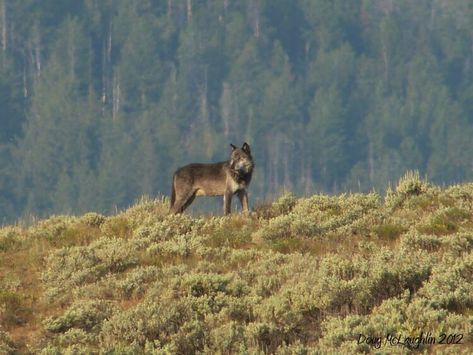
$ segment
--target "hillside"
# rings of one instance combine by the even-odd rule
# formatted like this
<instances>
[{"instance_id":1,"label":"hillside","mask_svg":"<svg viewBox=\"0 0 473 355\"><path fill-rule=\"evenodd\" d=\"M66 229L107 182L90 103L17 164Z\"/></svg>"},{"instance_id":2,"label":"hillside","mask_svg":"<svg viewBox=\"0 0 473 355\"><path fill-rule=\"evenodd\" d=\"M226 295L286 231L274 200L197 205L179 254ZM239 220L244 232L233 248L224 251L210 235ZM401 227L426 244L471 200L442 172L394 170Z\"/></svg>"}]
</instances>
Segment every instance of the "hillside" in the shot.
<instances>
[{"instance_id":1,"label":"hillside","mask_svg":"<svg viewBox=\"0 0 473 355\"><path fill-rule=\"evenodd\" d=\"M420 179L418 174L408 173L382 198L377 194L314 195L308 198L299 198L286 194L272 203L258 206L253 214L194 218L187 215L167 216L168 201L144 199L129 209L108 217L93 213L80 216L55 216L23 227L21 223L0 228L0 353L105 353L109 354L162 353L269 353L286 354L371 352L376 345L384 353L407 353L413 351L448 354L470 353L473 349L473 183L440 188ZM415 338L422 334L420 345Z\"/></svg>"}]
</instances>

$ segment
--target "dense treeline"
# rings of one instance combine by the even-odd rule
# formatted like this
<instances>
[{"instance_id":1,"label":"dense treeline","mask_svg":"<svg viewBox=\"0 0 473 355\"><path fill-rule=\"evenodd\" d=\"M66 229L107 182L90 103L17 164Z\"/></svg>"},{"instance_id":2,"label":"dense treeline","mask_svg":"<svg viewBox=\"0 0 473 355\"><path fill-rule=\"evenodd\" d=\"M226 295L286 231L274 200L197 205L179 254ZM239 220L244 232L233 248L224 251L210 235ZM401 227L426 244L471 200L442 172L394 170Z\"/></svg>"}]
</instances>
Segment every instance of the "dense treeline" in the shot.
<instances>
[{"instance_id":1,"label":"dense treeline","mask_svg":"<svg viewBox=\"0 0 473 355\"><path fill-rule=\"evenodd\" d=\"M25 214L43 215L58 212L106 211L127 205L142 194L168 193L173 169L192 160L208 161L226 158L229 142L253 144L257 168L252 194L264 198L287 188L297 192L384 189L389 181L394 181L407 169L418 169L436 183L467 181L473 177L473 43L473 7L469 1L315 0L245 0L43 0L0 0L0 215L4 222Z\"/></svg>"}]
</instances>

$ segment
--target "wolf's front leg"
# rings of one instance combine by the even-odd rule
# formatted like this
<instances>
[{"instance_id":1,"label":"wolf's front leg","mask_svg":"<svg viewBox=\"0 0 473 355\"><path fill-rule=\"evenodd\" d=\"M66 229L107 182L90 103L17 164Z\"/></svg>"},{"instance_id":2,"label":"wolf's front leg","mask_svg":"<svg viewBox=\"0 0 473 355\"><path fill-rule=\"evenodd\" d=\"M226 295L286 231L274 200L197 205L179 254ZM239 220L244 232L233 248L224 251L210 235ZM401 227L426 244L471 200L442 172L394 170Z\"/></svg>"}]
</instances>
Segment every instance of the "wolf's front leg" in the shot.
<instances>
[{"instance_id":1,"label":"wolf's front leg","mask_svg":"<svg viewBox=\"0 0 473 355\"><path fill-rule=\"evenodd\" d=\"M224 194L224 214L227 215L231 213L231 205L232 195L231 191L226 191Z\"/></svg>"},{"instance_id":2,"label":"wolf's front leg","mask_svg":"<svg viewBox=\"0 0 473 355\"><path fill-rule=\"evenodd\" d=\"M248 195L246 190L242 190L238 191L238 196L242 207L242 211L245 212L249 212L248 201Z\"/></svg>"}]
</instances>

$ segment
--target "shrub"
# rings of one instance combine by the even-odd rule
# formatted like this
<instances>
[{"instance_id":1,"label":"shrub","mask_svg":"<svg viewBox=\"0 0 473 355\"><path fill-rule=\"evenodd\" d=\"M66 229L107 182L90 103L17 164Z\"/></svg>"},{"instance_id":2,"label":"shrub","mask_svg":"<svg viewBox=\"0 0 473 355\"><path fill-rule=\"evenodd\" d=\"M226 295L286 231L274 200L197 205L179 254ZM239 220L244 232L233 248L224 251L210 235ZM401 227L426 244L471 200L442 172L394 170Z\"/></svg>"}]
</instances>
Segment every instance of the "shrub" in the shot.
<instances>
[{"instance_id":1,"label":"shrub","mask_svg":"<svg viewBox=\"0 0 473 355\"><path fill-rule=\"evenodd\" d=\"M231 274L223 275L206 273L208 274L196 274L186 275L180 283L179 287L188 295L199 297L205 295L216 295L217 293L221 293L238 297L248 293L249 289L248 285Z\"/></svg>"},{"instance_id":2,"label":"shrub","mask_svg":"<svg viewBox=\"0 0 473 355\"><path fill-rule=\"evenodd\" d=\"M210 349L212 353L216 353L227 354L247 352L248 348L247 339L245 332L245 328L242 324L232 321L210 330L210 343L212 344Z\"/></svg>"},{"instance_id":3,"label":"shrub","mask_svg":"<svg viewBox=\"0 0 473 355\"><path fill-rule=\"evenodd\" d=\"M41 350L40 355L69 355L88 354L92 354L97 353L97 349L94 346L90 347L83 344L74 344L67 346L49 344Z\"/></svg>"},{"instance_id":4,"label":"shrub","mask_svg":"<svg viewBox=\"0 0 473 355\"><path fill-rule=\"evenodd\" d=\"M152 241L158 242L163 241L171 240L176 237L193 234L194 231L204 226L204 221L200 219L194 219L187 215L183 214L179 214L177 215L168 215L158 222L147 223L137 228L133 233L133 238L146 238Z\"/></svg>"},{"instance_id":5,"label":"shrub","mask_svg":"<svg viewBox=\"0 0 473 355\"><path fill-rule=\"evenodd\" d=\"M8 333L1 330L0 331L0 353L3 354L15 354L16 352L15 346Z\"/></svg>"},{"instance_id":6,"label":"shrub","mask_svg":"<svg viewBox=\"0 0 473 355\"><path fill-rule=\"evenodd\" d=\"M122 215L116 215L118 216L109 217L101 224L100 229L103 235L112 238L120 238L127 239L132 235L133 228L129 220Z\"/></svg>"},{"instance_id":7,"label":"shrub","mask_svg":"<svg viewBox=\"0 0 473 355\"><path fill-rule=\"evenodd\" d=\"M427 219L427 221L419 225L417 229L422 233L440 235L451 234L457 232L461 224L465 220L471 220L471 212L461 209L457 207L446 207L438 210Z\"/></svg>"},{"instance_id":8,"label":"shrub","mask_svg":"<svg viewBox=\"0 0 473 355\"><path fill-rule=\"evenodd\" d=\"M466 335L471 329L471 321L466 317L450 317L447 311L433 308L427 299L416 298L409 302L409 293L405 293L401 298L393 298L385 301L370 314L365 316L351 315L344 318L336 317L331 317L323 322L324 335L320 342L321 347L324 352L340 352L349 350L353 353L364 352L371 352L377 349L366 343L358 344L357 340L361 334L374 338L378 338L382 341L385 340L387 334L401 336L402 341L408 337L412 338L419 336L420 332L432 334L437 337L440 333L453 333L460 329ZM401 349L382 342L378 351L394 351L403 352L409 350L408 345ZM430 345L419 344L418 349L422 350ZM411 344L417 349L417 344Z\"/></svg>"},{"instance_id":9,"label":"shrub","mask_svg":"<svg viewBox=\"0 0 473 355\"><path fill-rule=\"evenodd\" d=\"M118 342L114 344L109 346L102 346L100 353L106 355L130 355L153 354L160 354L159 350L156 353L156 348L151 342L147 343L148 347L147 350L149 351L144 351L138 344L134 343L128 345ZM164 352L163 350L162 354L172 354L172 352ZM160 349L159 345L158 349Z\"/></svg>"},{"instance_id":10,"label":"shrub","mask_svg":"<svg viewBox=\"0 0 473 355\"><path fill-rule=\"evenodd\" d=\"M209 218L205 223L194 230L195 235L202 236L204 245L213 248L225 247L236 248L247 247L252 241L252 233L257 227L257 221L244 215L238 215L234 214L225 218Z\"/></svg>"},{"instance_id":11,"label":"shrub","mask_svg":"<svg viewBox=\"0 0 473 355\"><path fill-rule=\"evenodd\" d=\"M46 241L55 247L76 245L81 244L87 244L92 240L98 237L100 231L99 226L103 223L104 217L95 213L89 213L80 218L69 216L53 216L46 220L41 221L34 226L30 228L29 232L33 238L35 238L41 241Z\"/></svg>"},{"instance_id":12,"label":"shrub","mask_svg":"<svg viewBox=\"0 0 473 355\"><path fill-rule=\"evenodd\" d=\"M421 332L455 332L467 335L472 333L473 235L472 184L449 188L443 191L427 184L414 174L399 183L392 195L397 199L395 207L381 204L378 194L349 194L303 198L286 195L254 216L236 214L224 217L194 218L188 215L167 215L167 201L145 200L113 217L105 217L92 213L79 217L56 216L25 229L10 227L0 229L0 239L6 246L2 252L0 298L1 321L8 327L15 327L29 321L20 331L27 331L28 350L35 353L54 354L100 353L108 354L241 353L307 354L344 353L407 353L414 349L399 347L376 349L366 344L357 344L358 335L385 336L387 332L416 337ZM7 336L4 342L0 333L0 347L17 350ZM448 347L424 347L419 352L447 351ZM36 329L37 319L43 319L43 328L33 335L29 329ZM30 308L38 312L37 318L21 312ZM36 270L41 273L42 286L35 279ZM29 273L14 268L28 266Z\"/></svg>"},{"instance_id":13,"label":"shrub","mask_svg":"<svg viewBox=\"0 0 473 355\"><path fill-rule=\"evenodd\" d=\"M51 253L47 258L47 266L46 271L42 273L42 279L46 287L44 294L48 300L56 300L60 301L68 298L72 288L83 284L95 282L108 273L121 272L137 263L135 244L119 239L101 238L87 246L63 248Z\"/></svg>"},{"instance_id":14,"label":"shrub","mask_svg":"<svg viewBox=\"0 0 473 355\"><path fill-rule=\"evenodd\" d=\"M256 208L256 215L260 218L267 219L274 218L281 215L290 213L296 204L298 199L290 192L286 192L274 202L266 205L261 205Z\"/></svg>"},{"instance_id":15,"label":"shrub","mask_svg":"<svg viewBox=\"0 0 473 355\"><path fill-rule=\"evenodd\" d=\"M117 287L119 292L122 297L129 298L133 296L138 297L143 296L146 290L146 286L157 278L159 274L159 269L155 266L141 267L141 266L134 269L130 272L125 275L125 278L117 282Z\"/></svg>"},{"instance_id":16,"label":"shrub","mask_svg":"<svg viewBox=\"0 0 473 355\"><path fill-rule=\"evenodd\" d=\"M458 233L450 235L441 237L442 246L446 253L448 253L456 257L461 256L464 254L472 253L473 249L473 234L465 233Z\"/></svg>"},{"instance_id":17,"label":"shrub","mask_svg":"<svg viewBox=\"0 0 473 355\"><path fill-rule=\"evenodd\" d=\"M394 192L389 188L386 194L385 201L388 206L394 208L401 206L404 202L411 197L420 195L425 193L429 190L430 186L428 182L420 178L419 171L415 170L416 171L407 171L401 178L400 176Z\"/></svg>"},{"instance_id":18,"label":"shrub","mask_svg":"<svg viewBox=\"0 0 473 355\"><path fill-rule=\"evenodd\" d=\"M379 195L372 193L366 195L358 194L342 195L337 197L321 196L316 195L312 197L304 199L299 199L297 203L288 214L280 215L264 222L254 236L255 240L262 239L268 241L274 241L282 238L299 237L309 237L350 235L360 233L369 230L370 224L381 217L375 212L379 205Z\"/></svg>"},{"instance_id":19,"label":"shrub","mask_svg":"<svg viewBox=\"0 0 473 355\"><path fill-rule=\"evenodd\" d=\"M392 240L397 238L407 230L404 226L397 224L393 224L388 223L384 224L374 225L373 230L378 237L384 239Z\"/></svg>"},{"instance_id":20,"label":"shrub","mask_svg":"<svg viewBox=\"0 0 473 355\"><path fill-rule=\"evenodd\" d=\"M447 255L443 257L440 263L433 268L431 277L429 280L419 292L423 296L429 299L435 307L440 307L458 312L462 312L473 307L473 254L469 253L460 258Z\"/></svg>"},{"instance_id":21,"label":"shrub","mask_svg":"<svg viewBox=\"0 0 473 355\"><path fill-rule=\"evenodd\" d=\"M83 223L89 226L94 227L99 227L105 222L106 218L102 215L93 212L89 212L82 216L79 220L80 223Z\"/></svg>"},{"instance_id":22,"label":"shrub","mask_svg":"<svg viewBox=\"0 0 473 355\"><path fill-rule=\"evenodd\" d=\"M30 227L30 232L33 238L41 238L46 239L51 242L55 242L65 231L75 223L77 223L77 218L69 216L53 216L49 218L41 221L31 228Z\"/></svg>"},{"instance_id":23,"label":"shrub","mask_svg":"<svg viewBox=\"0 0 473 355\"><path fill-rule=\"evenodd\" d=\"M173 349L176 354L196 354L202 352L207 344L208 340L207 330L206 327L202 321L196 320L186 321L179 329L178 332L170 337L170 343L168 346Z\"/></svg>"},{"instance_id":24,"label":"shrub","mask_svg":"<svg viewBox=\"0 0 473 355\"><path fill-rule=\"evenodd\" d=\"M66 348L72 346L80 346L84 351L84 348L91 344L97 343L97 336L90 332L80 328L71 328L66 331L58 335L55 342L60 345L61 348Z\"/></svg>"},{"instance_id":25,"label":"shrub","mask_svg":"<svg viewBox=\"0 0 473 355\"><path fill-rule=\"evenodd\" d=\"M305 345L300 341L299 340L289 344L283 344L277 348L276 353L276 355L301 355L320 354L320 350L318 348Z\"/></svg>"},{"instance_id":26,"label":"shrub","mask_svg":"<svg viewBox=\"0 0 473 355\"><path fill-rule=\"evenodd\" d=\"M25 296L17 292L4 289L0 288L0 324L11 326L19 325L25 323L29 316L31 315L32 311L27 305L25 301Z\"/></svg>"},{"instance_id":27,"label":"shrub","mask_svg":"<svg viewBox=\"0 0 473 355\"><path fill-rule=\"evenodd\" d=\"M405 250L423 250L427 252L435 252L439 250L442 245L442 240L438 237L434 235L425 235L414 232L408 234L401 237L401 241L400 246Z\"/></svg>"},{"instance_id":28,"label":"shrub","mask_svg":"<svg viewBox=\"0 0 473 355\"><path fill-rule=\"evenodd\" d=\"M179 235L174 238L174 240L165 240L151 245L147 248L146 252L148 256L154 257L158 258L162 260L169 260L178 257L186 258L191 256L202 243L200 239L195 238L193 234L186 234L182 235Z\"/></svg>"},{"instance_id":29,"label":"shrub","mask_svg":"<svg viewBox=\"0 0 473 355\"><path fill-rule=\"evenodd\" d=\"M428 182L426 180L422 180L420 177L419 171L415 170L416 171L407 171L398 181L396 188L396 193L407 196L419 195L426 192L429 186Z\"/></svg>"},{"instance_id":30,"label":"shrub","mask_svg":"<svg viewBox=\"0 0 473 355\"><path fill-rule=\"evenodd\" d=\"M63 333L73 328L77 328L86 331L94 333L98 333L99 330L103 321L108 318L116 311L116 307L114 303L110 301L100 300L91 300L87 301L76 301L60 316L54 316L47 319L43 322L45 329L54 333Z\"/></svg>"},{"instance_id":31,"label":"shrub","mask_svg":"<svg viewBox=\"0 0 473 355\"><path fill-rule=\"evenodd\" d=\"M16 227L4 227L0 229L0 253L5 252L11 251L17 249L21 244L21 230Z\"/></svg>"},{"instance_id":32,"label":"shrub","mask_svg":"<svg viewBox=\"0 0 473 355\"><path fill-rule=\"evenodd\" d=\"M283 340L280 332L275 325L271 323L259 322L255 322L249 324L246 329L247 336L250 343L257 347L263 352L269 354L274 353L277 348L282 344Z\"/></svg>"},{"instance_id":33,"label":"shrub","mask_svg":"<svg viewBox=\"0 0 473 355\"><path fill-rule=\"evenodd\" d=\"M451 198L456 206L462 209L465 209L471 211L473 210L473 183L468 183L460 185L455 185L448 187L445 191L445 195Z\"/></svg>"},{"instance_id":34,"label":"shrub","mask_svg":"<svg viewBox=\"0 0 473 355\"><path fill-rule=\"evenodd\" d=\"M159 301L155 300L147 300L131 309L120 312L114 315L109 319L104 322L101 333L102 347L109 347L119 343L131 345L137 343L142 349L148 341L154 342L158 340L160 344L167 344L170 340L170 336L177 333L182 325L193 318L193 313L189 303L184 299L170 301L169 299L160 299Z\"/></svg>"},{"instance_id":35,"label":"shrub","mask_svg":"<svg viewBox=\"0 0 473 355\"><path fill-rule=\"evenodd\" d=\"M142 224L146 221L159 222L168 215L169 209L169 202L167 197L163 196L153 199L148 196L143 196L132 206L125 211L119 214L120 216L130 221L133 228L137 226Z\"/></svg>"}]
</instances>

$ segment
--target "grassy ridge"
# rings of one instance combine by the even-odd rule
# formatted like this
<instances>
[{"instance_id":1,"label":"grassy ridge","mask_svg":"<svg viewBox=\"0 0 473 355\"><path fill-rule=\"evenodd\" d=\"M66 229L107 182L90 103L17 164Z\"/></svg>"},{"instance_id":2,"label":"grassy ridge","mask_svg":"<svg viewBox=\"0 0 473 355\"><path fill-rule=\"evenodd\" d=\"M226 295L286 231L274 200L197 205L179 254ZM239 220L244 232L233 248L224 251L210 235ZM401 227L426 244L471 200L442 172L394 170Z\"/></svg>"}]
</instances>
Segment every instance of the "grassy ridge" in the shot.
<instances>
[{"instance_id":1,"label":"grassy ridge","mask_svg":"<svg viewBox=\"0 0 473 355\"><path fill-rule=\"evenodd\" d=\"M386 353L407 353L414 351L457 354L472 352L473 345L473 183L440 189L410 173L400 180L394 190L389 190L384 200L374 193L302 198L286 195L271 204L261 206L250 216L193 218L187 215L167 216L167 200L144 200L124 212L108 217L92 213L80 217L56 216L27 227L7 226L0 230L0 353L179 353L274 353L283 354L372 352L377 350L366 342L357 343L361 334L375 338L390 334L405 338L431 333L438 343L441 333L462 335L461 345L421 344L419 348L382 343L379 351Z\"/></svg>"}]
</instances>

